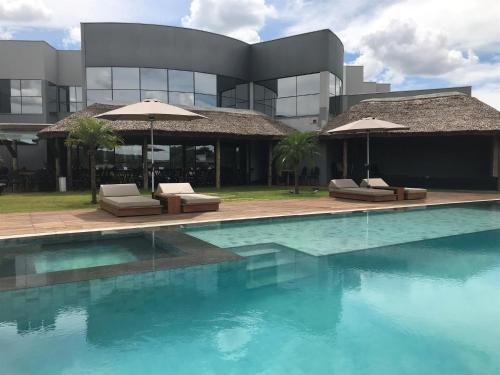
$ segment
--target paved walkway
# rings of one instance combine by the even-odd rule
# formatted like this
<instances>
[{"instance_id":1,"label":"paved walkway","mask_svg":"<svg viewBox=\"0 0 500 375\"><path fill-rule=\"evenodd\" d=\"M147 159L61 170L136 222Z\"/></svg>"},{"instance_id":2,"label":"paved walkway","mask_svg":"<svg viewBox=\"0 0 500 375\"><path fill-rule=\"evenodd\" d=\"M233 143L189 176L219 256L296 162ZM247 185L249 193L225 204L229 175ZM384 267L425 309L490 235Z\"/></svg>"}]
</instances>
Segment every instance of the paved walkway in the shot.
<instances>
[{"instance_id":1,"label":"paved walkway","mask_svg":"<svg viewBox=\"0 0 500 375\"><path fill-rule=\"evenodd\" d=\"M162 215L120 218L114 216L99 209L89 209L47 212L42 212L11 214L0 214L0 238L41 234L112 229L159 225L180 224L200 222L279 216L368 209L423 205L482 200L500 199L500 193L484 192L430 192L425 200L370 203L335 199L331 198L319 198L280 200L264 200L229 202L222 203L218 212L193 213L174 215Z\"/></svg>"}]
</instances>

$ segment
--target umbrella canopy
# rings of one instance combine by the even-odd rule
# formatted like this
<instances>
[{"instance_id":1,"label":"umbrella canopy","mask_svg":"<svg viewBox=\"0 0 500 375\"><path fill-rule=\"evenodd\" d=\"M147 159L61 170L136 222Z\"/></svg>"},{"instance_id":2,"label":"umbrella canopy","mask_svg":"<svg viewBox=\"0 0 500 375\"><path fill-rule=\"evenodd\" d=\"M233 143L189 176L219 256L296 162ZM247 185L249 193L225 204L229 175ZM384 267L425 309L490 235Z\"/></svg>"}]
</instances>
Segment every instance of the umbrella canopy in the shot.
<instances>
[{"instance_id":1,"label":"umbrella canopy","mask_svg":"<svg viewBox=\"0 0 500 375\"><path fill-rule=\"evenodd\" d=\"M366 166L368 184L370 177L370 132L379 132L397 130L404 130L409 129L409 127L382 120L377 119L372 117L368 117L357 121L352 122L336 128L330 130L326 133L332 134L339 133L366 133L366 149L367 159Z\"/></svg>"},{"instance_id":2,"label":"umbrella canopy","mask_svg":"<svg viewBox=\"0 0 500 375\"><path fill-rule=\"evenodd\" d=\"M150 121L151 127L151 150L153 150L151 154L151 189L154 193L154 134L153 124L155 120L164 121L187 121L206 118L206 117L169 104L164 103L156 99L145 99L144 101L137 103L124 106L95 116L97 118L111 120Z\"/></svg>"},{"instance_id":3,"label":"umbrella canopy","mask_svg":"<svg viewBox=\"0 0 500 375\"><path fill-rule=\"evenodd\" d=\"M147 99L141 102L132 104L110 111L94 116L97 118L112 120L150 121L155 120L166 121L171 120L184 121L206 118L206 117L186 110L172 105L167 104L155 99Z\"/></svg>"},{"instance_id":4,"label":"umbrella canopy","mask_svg":"<svg viewBox=\"0 0 500 375\"><path fill-rule=\"evenodd\" d=\"M404 130L409 129L409 127L382 120L377 119L372 117L367 117L330 130L326 133L352 133L382 131L400 130Z\"/></svg>"}]
</instances>

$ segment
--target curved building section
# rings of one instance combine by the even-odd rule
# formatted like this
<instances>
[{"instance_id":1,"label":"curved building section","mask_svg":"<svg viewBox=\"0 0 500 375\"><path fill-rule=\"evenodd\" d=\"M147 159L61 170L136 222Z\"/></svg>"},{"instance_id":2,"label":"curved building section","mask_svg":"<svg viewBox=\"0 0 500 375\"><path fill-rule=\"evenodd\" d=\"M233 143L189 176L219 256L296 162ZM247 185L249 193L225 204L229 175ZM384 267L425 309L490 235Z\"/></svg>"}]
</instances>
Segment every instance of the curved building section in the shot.
<instances>
[{"instance_id":1,"label":"curved building section","mask_svg":"<svg viewBox=\"0 0 500 375\"><path fill-rule=\"evenodd\" d=\"M308 117L304 121L309 125L312 117L322 123L328 120L329 106L333 96L341 95L344 51L341 41L328 29L251 45L235 39L204 31L168 26L114 23L82 23L82 57L84 65L86 104L107 103L126 104L153 97L172 104L199 107L222 107L252 109L281 118Z\"/></svg>"}]
</instances>

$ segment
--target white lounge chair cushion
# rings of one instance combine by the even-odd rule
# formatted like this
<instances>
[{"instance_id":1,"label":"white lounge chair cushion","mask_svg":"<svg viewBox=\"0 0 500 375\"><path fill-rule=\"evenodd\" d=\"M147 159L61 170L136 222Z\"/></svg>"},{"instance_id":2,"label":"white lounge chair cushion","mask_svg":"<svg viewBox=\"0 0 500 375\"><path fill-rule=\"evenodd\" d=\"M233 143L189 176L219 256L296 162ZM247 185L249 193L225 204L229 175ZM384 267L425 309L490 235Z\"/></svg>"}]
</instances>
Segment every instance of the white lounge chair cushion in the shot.
<instances>
[{"instance_id":1,"label":"white lounge chair cushion","mask_svg":"<svg viewBox=\"0 0 500 375\"><path fill-rule=\"evenodd\" d=\"M388 195L392 195L395 193L391 190L377 189L365 188L361 188L357 187L359 188L351 188L335 189L332 191L351 194L363 195L382 196Z\"/></svg>"},{"instance_id":2,"label":"white lounge chair cushion","mask_svg":"<svg viewBox=\"0 0 500 375\"><path fill-rule=\"evenodd\" d=\"M141 196L120 196L118 197L106 197L102 198L102 201L112 206L119 208L130 208L149 207L153 207L160 206L160 202L161 201Z\"/></svg>"},{"instance_id":3,"label":"white lounge chair cushion","mask_svg":"<svg viewBox=\"0 0 500 375\"><path fill-rule=\"evenodd\" d=\"M427 189L421 188L405 188L405 191L411 193L426 193L427 191Z\"/></svg>"},{"instance_id":4,"label":"white lounge chair cushion","mask_svg":"<svg viewBox=\"0 0 500 375\"><path fill-rule=\"evenodd\" d=\"M367 186L376 187L388 187L389 185L381 178L370 178L369 180L367 179L363 179L360 185L362 187L369 187Z\"/></svg>"},{"instance_id":5,"label":"white lounge chair cushion","mask_svg":"<svg viewBox=\"0 0 500 375\"><path fill-rule=\"evenodd\" d=\"M335 189L352 188L359 188L359 186L351 179L335 179L330 181L329 186L329 190L331 191Z\"/></svg>"},{"instance_id":6,"label":"white lounge chair cushion","mask_svg":"<svg viewBox=\"0 0 500 375\"><path fill-rule=\"evenodd\" d=\"M159 193L168 194L193 194L195 193L190 183L161 183L157 185L156 194L161 194Z\"/></svg>"},{"instance_id":7,"label":"white lounge chair cushion","mask_svg":"<svg viewBox=\"0 0 500 375\"><path fill-rule=\"evenodd\" d=\"M181 198L181 203L189 205L190 204L203 204L220 203L220 198L214 196L192 193L194 194L178 194Z\"/></svg>"},{"instance_id":8,"label":"white lounge chair cushion","mask_svg":"<svg viewBox=\"0 0 500 375\"><path fill-rule=\"evenodd\" d=\"M105 197L111 197L132 196L140 196L140 192L135 184L109 184L107 185L105 184L100 186L99 195L101 199Z\"/></svg>"}]
</instances>

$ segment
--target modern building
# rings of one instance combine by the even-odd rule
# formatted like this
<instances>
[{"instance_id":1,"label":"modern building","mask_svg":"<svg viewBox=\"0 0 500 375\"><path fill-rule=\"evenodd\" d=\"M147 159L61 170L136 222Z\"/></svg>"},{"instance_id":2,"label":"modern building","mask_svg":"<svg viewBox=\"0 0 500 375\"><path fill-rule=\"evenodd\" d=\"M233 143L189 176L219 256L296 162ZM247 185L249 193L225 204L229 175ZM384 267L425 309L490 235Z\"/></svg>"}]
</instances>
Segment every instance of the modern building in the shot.
<instances>
[{"instance_id":1,"label":"modern building","mask_svg":"<svg viewBox=\"0 0 500 375\"><path fill-rule=\"evenodd\" d=\"M215 155L219 153L222 184L267 182L273 174L269 165L271 144L292 129L321 131L340 114L366 99L398 97L449 91L458 91L470 96L470 87L399 92L392 92L389 84L364 81L362 66L344 66L344 50L341 40L328 29L252 44L209 32L169 26L115 23L82 23L81 28L82 47L80 51L59 51L44 42L14 41L0 41L0 142L0 163L13 174L12 170L41 171L39 180L48 180L47 184L37 183L38 188L53 187L58 176L81 175L86 166L85 160L76 150L65 151L63 127L48 128L36 142L37 131L59 121L62 127L80 114L68 115L90 108L81 115L94 114L112 105L123 105L152 97L203 112L210 119L194 131L184 131L166 126L158 134L160 142L153 151L149 149L146 131L138 124L124 133L126 144L113 150L100 150L102 181L116 180L132 160L136 174L127 173L129 180L137 180L138 176L148 177L144 167L152 151L169 180L192 180L201 184L214 184ZM322 152L315 168L304 174L309 182L324 183L333 175L329 163L329 138L322 142ZM252 128L251 121L260 124L253 133L244 131L245 126ZM222 120L223 130L217 131ZM275 174L272 182L279 182Z\"/></svg>"}]
</instances>

